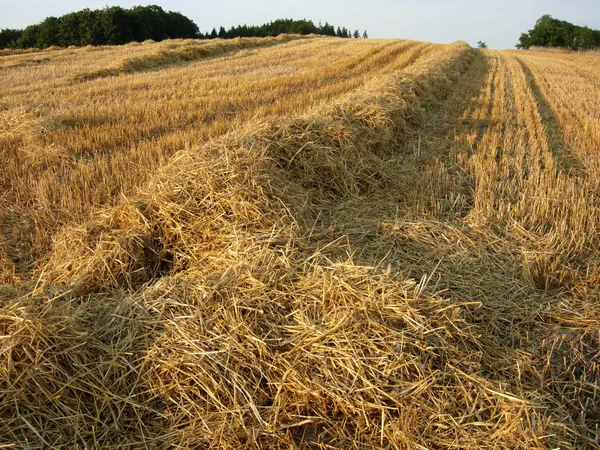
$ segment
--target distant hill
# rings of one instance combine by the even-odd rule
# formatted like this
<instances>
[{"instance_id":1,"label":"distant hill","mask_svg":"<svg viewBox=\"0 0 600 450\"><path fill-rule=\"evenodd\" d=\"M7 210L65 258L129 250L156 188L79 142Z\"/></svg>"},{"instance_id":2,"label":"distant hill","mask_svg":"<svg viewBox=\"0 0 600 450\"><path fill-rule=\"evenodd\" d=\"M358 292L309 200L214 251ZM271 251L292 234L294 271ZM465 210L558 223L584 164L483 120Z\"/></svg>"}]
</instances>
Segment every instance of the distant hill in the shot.
<instances>
[{"instance_id":1,"label":"distant hill","mask_svg":"<svg viewBox=\"0 0 600 450\"><path fill-rule=\"evenodd\" d=\"M190 19L178 12L164 11L159 5L149 5L124 9L118 6L95 10L85 9L58 17L49 17L39 24L29 26L23 30L13 29L0 30L0 48L46 48L52 46L118 45L136 41L141 42L147 40L161 41L165 39L186 38L206 39L221 38L276 36L283 33L298 34L318 34L350 38L368 37L366 30L361 35L358 30L351 31L344 27L335 27L328 23L316 25L310 20L281 19L258 26L238 25L227 30L223 27L204 33L200 32L198 26Z\"/></svg>"},{"instance_id":2,"label":"distant hill","mask_svg":"<svg viewBox=\"0 0 600 450\"><path fill-rule=\"evenodd\" d=\"M534 28L530 30L526 33L522 33L516 46L518 49L527 49L531 47L552 47L569 48L575 50L583 50L600 48L600 31L588 28L587 26L581 26L575 25L566 21L557 19L547 14L538 19Z\"/></svg>"}]
</instances>

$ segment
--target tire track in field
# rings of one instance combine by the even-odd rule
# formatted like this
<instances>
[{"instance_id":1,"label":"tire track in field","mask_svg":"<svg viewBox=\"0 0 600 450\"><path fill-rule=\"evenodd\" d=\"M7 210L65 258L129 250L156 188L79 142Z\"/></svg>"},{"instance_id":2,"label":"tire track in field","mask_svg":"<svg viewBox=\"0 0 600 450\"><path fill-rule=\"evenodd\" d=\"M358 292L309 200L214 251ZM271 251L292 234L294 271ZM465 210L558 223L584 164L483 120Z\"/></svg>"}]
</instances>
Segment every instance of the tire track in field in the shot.
<instances>
[{"instance_id":1,"label":"tire track in field","mask_svg":"<svg viewBox=\"0 0 600 450\"><path fill-rule=\"evenodd\" d=\"M498 56L494 54L489 63L488 61L489 67L490 81L487 83L488 87L485 99L483 100L484 104L481 108L487 107L484 117L480 119L481 123L477 131L477 137L475 143L475 148L482 140L485 132L492 124L492 115L493 111L495 94L496 90L495 83L498 72L499 61Z\"/></svg>"},{"instance_id":2,"label":"tire track in field","mask_svg":"<svg viewBox=\"0 0 600 450\"><path fill-rule=\"evenodd\" d=\"M428 100L422 105L425 109L425 119L422 124L410 127L407 141L395 151L397 156L388 161L396 174L397 196L391 197L375 192L371 194L372 198L361 198L356 201L373 205L371 209L365 210L347 203L332 212L332 217L328 219L335 234L340 223L345 225L338 233L346 233L353 248L361 249L356 256L361 264L388 264L409 273L417 279L425 273L432 273L439 260L429 254L432 249L423 244L431 238L438 240L444 234L451 240L444 238L438 243L442 248L445 243L456 244L455 239L469 241L460 222L471 209L473 202L474 183L472 177L460 167L458 159L472 153L472 145L456 136L466 134L477 135L482 125L481 119L473 117L473 102L479 102L478 94L486 88L486 80L493 68L481 52L477 52L470 64L455 82L451 91L439 94L434 101ZM347 217L348 211L364 211L368 216ZM450 259L442 265L452 273L452 263ZM416 49L415 53L427 54L427 48ZM490 106L486 103L480 109L489 112ZM455 253L455 249L447 248L449 254ZM491 100L488 86L487 100Z\"/></svg>"},{"instance_id":3,"label":"tire track in field","mask_svg":"<svg viewBox=\"0 0 600 450\"><path fill-rule=\"evenodd\" d=\"M585 168L581 162L565 148L566 143L562 128L557 116L544 96L539 87L531 71L527 66L522 59L517 58L527 80L529 88L535 98L540 116L542 120L547 137L548 144L561 169L576 176L582 175Z\"/></svg>"},{"instance_id":4,"label":"tire track in field","mask_svg":"<svg viewBox=\"0 0 600 450\"><path fill-rule=\"evenodd\" d=\"M600 185L600 165L598 155L600 144L600 135L597 131L600 118L597 93L599 86L597 78L592 74L577 69L571 61L519 54L515 56L529 72L539 93L542 111L547 110L553 113L556 124L549 123L549 139L556 138L556 134L552 134L552 124L560 135L560 139L555 143L557 160L565 171L576 177L585 177L586 183Z\"/></svg>"}]
</instances>

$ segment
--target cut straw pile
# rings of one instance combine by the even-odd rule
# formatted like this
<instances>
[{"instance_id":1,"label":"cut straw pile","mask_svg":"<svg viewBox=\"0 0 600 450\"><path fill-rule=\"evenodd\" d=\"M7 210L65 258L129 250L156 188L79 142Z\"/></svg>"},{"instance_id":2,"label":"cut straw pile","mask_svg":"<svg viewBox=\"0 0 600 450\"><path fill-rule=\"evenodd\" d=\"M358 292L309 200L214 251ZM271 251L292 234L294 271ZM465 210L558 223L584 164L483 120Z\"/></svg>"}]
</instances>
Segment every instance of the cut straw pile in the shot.
<instances>
[{"instance_id":1,"label":"cut straw pile","mask_svg":"<svg viewBox=\"0 0 600 450\"><path fill-rule=\"evenodd\" d=\"M502 372L507 353L482 339L472 307L396 270L357 264L349 241L324 225L328 209L379 191L399 189L388 161L425 114L421 102L447 94L475 56L465 43L455 43L440 56L373 83L339 102L298 118L280 118L252 124L194 150L179 153L140 193L76 229L67 229L55 238L54 249L35 290L25 295L8 290L0 318L0 445L10 447L83 448L401 448L570 448L591 444L562 421L560 405L549 406L539 387L523 386Z\"/></svg>"},{"instance_id":2,"label":"cut straw pile","mask_svg":"<svg viewBox=\"0 0 600 450\"><path fill-rule=\"evenodd\" d=\"M215 39L207 42L194 40L184 40L179 44L170 44L175 48L168 48L160 50L154 53L138 57L126 58L115 66L77 74L72 77L73 81L85 81L160 68L164 66L219 56L238 50L275 45L298 39L307 39L307 36L282 34L276 37L258 38Z\"/></svg>"}]
</instances>

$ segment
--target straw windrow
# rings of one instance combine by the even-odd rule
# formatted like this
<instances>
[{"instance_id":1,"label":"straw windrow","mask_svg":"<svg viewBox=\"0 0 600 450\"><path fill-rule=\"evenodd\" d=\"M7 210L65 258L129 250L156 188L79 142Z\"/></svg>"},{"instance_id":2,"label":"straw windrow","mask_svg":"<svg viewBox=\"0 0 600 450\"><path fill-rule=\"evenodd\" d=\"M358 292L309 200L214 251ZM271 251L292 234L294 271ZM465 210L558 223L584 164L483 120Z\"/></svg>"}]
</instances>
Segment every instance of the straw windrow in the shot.
<instances>
[{"instance_id":1,"label":"straw windrow","mask_svg":"<svg viewBox=\"0 0 600 450\"><path fill-rule=\"evenodd\" d=\"M384 163L405 138L408 128L422 120L423 112L417 90L424 97L448 90L451 82L467 66L471 53L466 45L457 43L432 63L425 62L395 76L378 79L359 91L349 95L333 107L326 106L304 117L274 119L248 124L245 128L209 143L199 149L178 153L143 193L84 226L79 232L69 229L55 238L54 250L45 272L53 282L68 282L92 291L112 287L135 287L156 277L162 269L172 273L196 265L209 254L222 254L229 245L240 246L255 235L309 225L326 202L361 195L392 182L394 174Z\"/></svg>"},{"instance_id":2,"label":"straw windrow","mask_svg":"<svg viewBox=\"0 0 600 450\"><path fill-rule=\"evenodd\" d=\"M179 150L196 146L228 132L240 123L255 123L258 118L275 115L298 116L316 104L330 101L363 85L372 77L409 66L442 50L444 46L411 41L391 40L380 41L315 38L293 40L255 50L248 49L190 63L163 66L163 70L138 72L74 85L69 81L72 74L111 66L116 61L132 58L149 58L164 51L177 52L188 45L187 41L170 41L111 47L58 50L51 54L52 62L35 70L26 68L6 72L0 105L0 168L4 175L0 181L4 191L0 199L5 217L0 216L0 223L9 251L28 261L27 267L18 271L26 277L37 270L50 249L51 238L62 226L73 226L86 220L92 211L117 205L123 195L130 197L142 186Z\"/></svg>"},{"instance_id":3,"label":"straw windrow","mask_svg":"<svg viewBox=\"0 0 600 450\"><path fill-rule=\"evenodd\" d=\"M86 81L113 76L161 68L173 64L200 60L206 58L220 56L237 50L269 46L300 39L307 39L300 35L281 35L276 37L260 38L237 38L229 40L219 39L208 43L189 40L180 45L158 51L153 54L127 58L112 67L79 73L72 76L73 81Z\"/></svg>"}]
</instances>

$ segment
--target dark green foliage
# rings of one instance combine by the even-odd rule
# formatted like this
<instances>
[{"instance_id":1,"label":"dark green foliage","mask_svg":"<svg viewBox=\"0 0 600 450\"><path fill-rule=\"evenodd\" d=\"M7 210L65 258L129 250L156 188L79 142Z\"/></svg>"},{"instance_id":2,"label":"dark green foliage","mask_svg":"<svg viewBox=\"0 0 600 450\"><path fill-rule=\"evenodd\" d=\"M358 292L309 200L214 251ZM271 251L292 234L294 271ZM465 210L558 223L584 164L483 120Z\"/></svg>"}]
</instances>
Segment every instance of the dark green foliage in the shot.
<instances>
[{"instance_id":1,"label":"dark green foliage","mask_svg":"<svg viewBox=\"0 0 600 450\"><path fill-rule=\"evenodd\" d=\"M478 41L477 46L478 44L478 48L488 49L486 48L488 48L486 43L483 41Z\"/></svg>"},{"instance_id":2,"label":"dark green foliage","mask_svg":"<svg viewBox=\"0 0 600 450\"><path fill-rule=\"evenodd\" d=\"M0 32L0 48L17 48L17 43L23 34L23 30L11 29L2 29Z\"/></svg>"},{"instance_id":3,"label":"dark green foliage","mask_svg":"<svg viewBox=\"0 0 600 450\"><path fill-rule=\"evenodd\" d=\"M139 6L129 9L124 9L120 7L109 7L99 10L86 9L59 17L49 17L39 24L30 26L22 30L1 30L0 35L0 48L27 48L31 47L44 48L54 45L66 47L72 45L78 46L93 45L115 45L135 41L141 42L148 39L159 41L170 38L198 38L198 28L194 22L177 12L166 12L160 6L152 5L150 6Z\"/></svg>"},{"instance_id":4,"label":"dark green foliage","mask_svg":"<svg viewBox=\"0 0 600 450\"><path fill-rule=\"evenodd\" d=\"M565 21L553 18L552 16L547 14L538 19L534 28L528 31L528 33L522 33L516 46L518 49L527 49L533 46L544 47L556 47L569 48L575 50L584 50L598 48L600 47L600 31L591 29L585 26L581 27Z\"/></svg>"},{"instance_id":5,"label":"dark green foliage","mask_svg":"<svg viewBox=\"0 0 600 450\"><path fill-rule=\"evenodd\" d=\"M200 38L214 38L261 37L276 36L282 34L297 34L304 35L313 34L342 37L347 38L352 37L351 32L344 28L338 27L337 33L334 26L326 22L323 26L320 22L317 27L312 21L304 19L299 20L287 19L280 19L258 26L249 26L245 24L232 27L227 31L222 26L217 34L216 28L209 34L200 34Z\"/></svg>"},{"instance_id":6,"label":"dark green foliage","mask_svg":"<svg viewBox=\"0 0 600 450\"><path fill-rule=\"evenodd\" d=\"M22 30L5 29L0 31L0 48L46 48L52 46L118 45L134 41L141 42L150 39L156 41L175 38L198 38L202 39L276 36L283 33L304 35L315 34L348 38L354 35L345 27L336 29L328 23L316 25L310 20L279 19L259 26L238 25L227 30L221 26L218 31L215 27L210 33L200 33L195 23L178 12L167 12L158 6L137 6L130 9L124 9L118 6L95 10L86 9L59 17L49 17L39 24L30 26ZM359 37L358 29L353 37Z\"/></svg>"},{"instance_id":7,"label":"dark green foliage","mask_svg":"<svg viewBox=\"0 0 600 450\"><path fill-rule=\"evenodd\" d=\"M318 32L318 34L330 36L335 36L335 27L326 22L325 25L319 27Z\"/></svg>"},{"instance_id":8,"label":"dark green foliage","mask_svg":"<svg viewBox=\"0 0 600 450\"><path fill-rule=\"evenodd\" d=\"M126 11L119 7L111 7L105 9L101 17L101 21L104 31L107 45L120 45L134 40L133 36L133 32L130 25L130 17Z\"/></svg>"}]
</instances>

